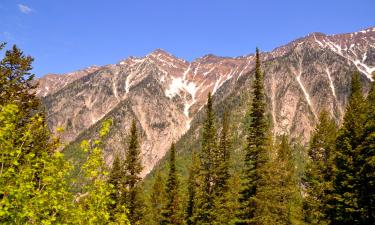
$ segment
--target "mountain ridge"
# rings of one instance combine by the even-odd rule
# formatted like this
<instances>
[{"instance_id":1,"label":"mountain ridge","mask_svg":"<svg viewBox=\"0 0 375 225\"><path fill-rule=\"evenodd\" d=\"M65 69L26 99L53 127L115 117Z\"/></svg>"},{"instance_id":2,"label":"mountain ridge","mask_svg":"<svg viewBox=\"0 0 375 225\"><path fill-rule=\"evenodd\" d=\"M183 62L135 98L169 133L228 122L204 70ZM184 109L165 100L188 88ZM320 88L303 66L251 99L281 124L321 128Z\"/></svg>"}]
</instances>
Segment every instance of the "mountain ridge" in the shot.
<instances>
[{"instance_id":1,"label":"mountain ridge","mask_svg":"<svg viewBox=\"0 0 375 225\"><path fill-rule=\"evenodd\" d=\"M120 140L129 128L129 121L119 115L125 115L136 118L142 135L142 145L145 168L145 175L164 156L171 142L177 140L188 131L195 116L204 106L208 91L225 99L239 87L243 88L242 77L254 68L254 55L234 57L223 57L207 54L190 62L179 58L161 49L157 49L143 57L129 57L114 64L94 68L92 72L88 71L79 73L76 77L70 73L71 78L59 83L52 78L50 83L44 78L40 79L42 85L37 93L42 98L47 110L47 117L51 131L61 126L66 129L61 138L70 144L83 133L90 133L87 138L95 134L90 129L114 110L113 114L118 116L119 127L109 142L106 155L107 162L111 163L113 152L122 151ZM324 108L328 108L338 123L341 121L348 91L346 87L350 80L349 72L357 69L361 72L365 90L371 80L371 73L375 71L375 28L368 28L361 31L347 34L329 35L313 33L267 52L261 54L265 75L265 83L268 101L276 134L287 132L297 136L302 134L304 138L308 137L319 113ZM280 102L286 103L285 107ZM122 102L126 102L124 108Z\"/></svg>"}]
</instances>

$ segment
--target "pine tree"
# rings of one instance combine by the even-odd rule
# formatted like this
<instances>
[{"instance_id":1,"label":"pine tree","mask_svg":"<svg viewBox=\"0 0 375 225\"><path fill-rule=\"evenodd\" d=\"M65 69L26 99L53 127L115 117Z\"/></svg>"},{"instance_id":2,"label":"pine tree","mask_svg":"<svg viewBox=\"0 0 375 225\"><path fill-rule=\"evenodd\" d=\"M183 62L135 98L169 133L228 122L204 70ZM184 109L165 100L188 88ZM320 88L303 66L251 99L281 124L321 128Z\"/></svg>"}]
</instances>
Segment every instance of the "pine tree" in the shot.
<instances>
[{"instance_id":1,"label":"pine tree","mask_svg":"<svg viewBox=\"0 0 375 225\"><path fill-rule=\"evenodd\" d=\"M199 183L198 176L200 169L198 154L193 150L192 155L192 162L189 169L188 182L188 199L186 211L186 215L185 220L187 225L192 225L196 224L196 222L194 216L196 212L196 194L197 190L199 187Z\"/></svg>"},{"instance_id":2,"label":"pine tree","mask_svg":"<svg viewBox=\"0 0 375 225\"><path fill-rule=\"evenodd\" d=\"M336 167L335 178L333 183L334 201L332 208L334 209L332 221L333 224L360 224L361 212L358 206L359 191L358 168L360 168L360 156L357 148L359 145L364 132L364 125L366 117L364 111L364 98L362 94L362 90L360 80L360 76L359 72L355 72L352 77L351 92L342 127L339 131L336 143L335 162Z\"/></svg>"},{"instance_id":3,"label":"pine tree","mask_svg":"<svg viewBox=\"0 0 375 225\"><path fill-rule=\"evenodd\" d=\"M18 107L19 112L25 119L29 118L29 115L38 111L38 113L43 113L39 110L40 106L40 101L35 95L35 88L37 87L37 83L33 80L35 75L31 73L32 67L33 58L29 56L25 56L23 52L15 45L14 45L11 50L7 50L5 53L5 57L0 61L0 105L4 105L9 103L16 104ZM0 44L0 51L6 44ZM20 121L21 125L25 121L21 119Z\"/></svg>"},{"instance_id":4,"label":"pine tree","mask_svg":"<svg viewBox=\"0 0 375 225\"><path fill-rule=\"evenodd\" d=\"M158 225L162 223L162 221L163 217L161 213L162 211L165 207L164 206L166 201L166 197L165 186L163 178L159 170L156 172L155 179L154 184L153 184L150 197L150 208L151 220L150 225Z\"/></svg>"},{"instance_id":5,"label":"pine tree","mask_svg":"<svg viewBox=\"0 0 375 225\"><path fill-rule=\"evenodd\" d=\"M213 221L213 224L228 224L232 218L233 214L230 214L230 207L233 207L230 204L230 198L229 194L230 188L229 183L231 178L230 169L231 141L231 136L229 128L229 114L227 110L225 110L223 115L222 122L222 127L218 149L217 172L217 176L216 183L214 189L214 198L215 207L214 205L215 215L215 221Z\"/></svg>"},{"instance_id":6,"label":"pine tree","mask_svg":"<svg viewBox=\"0 0 375 225\"><path fill-rule=\"evenodd\" d=\"M128 216L131 224L138 224L142 217L142 201L141 201L139 181L141 180L140 174L143 169L141 159L141 152L139 144L137 130L136 122L134 119L132 122L129 141L128 142L128 148L126 152L126 155L124 163L125 176L126 182L125 181L126 187L125 200L128 211Z\"/></svg>"},{"instance_id":7,"label":"pine tree","mask_svg":"<svg viewBox=\"0 0 375 225\"><path fill-rule=\"evenodd\" d=\"M122 197L124 186L124 172L119 155L117 154L116 154L109 174L108 183L113 186L113 191L110 196L112 201L110 208L112 216L116 214L119 208L123 204Z\"/></svg>"},{"instance_id":8,"label":"pine tree","mask_svg":"<svg viewBox=\"0 0 375 225\"><path fill-rule=\"evenodd\" d=\"M171 225L177 225L182 223L180 215L179 190L179 185L176 168L176 152L175 145L176 144L172 143L170 151L169 164L169 171L168 178L166 186L167 199L167 203L163 211L163 216L162 223L160 224Z\"/></svg>"},{"instance_id":9,"label":"pine tree","mask_svg":"<svg viewBox=\"0 0 375 225\"><path fill-rule=\"evenodd\" d=\"M271 224L275 225L294 224L302 224L302 206L298 204L298 194L300 193L295 166L295 162L291 147L287 135L282 135L280 143L277 147L277 155L275 159L268 161L263 169L262 174L264 178L261 184L258 188L256 196L257 203L252 224Z\"/></svg>"},{"instance_id":10,"label":"pine tree","mask_svg":"<svg viewBox=\"0 0 375 225\"><path fill-rule=\"evenodd\" d=\"M200 171L199 175L200 181L200 185L197 194L197 209L195 217L197 224L210 224L214 219L214 192L213 192L215 184L216 174L215 168L217 157L216 129L215 124L215 117L214 112L212 106L212 100L211 93L208 94L206 117L203 127L201 150L200 159Z\"/></svg>"},{"instance_id":11,"label":"pine tree","mask_svg":"<svg viewBox=\"0 0 375 225\"><path fill-rule=\"evenodd\" d=\"M308 152L309 158L307 166L306 179L305 183L306 185L306 196L304 200L305 214L305 219L308 224L330 224L328 207L331 200L330 198L332 190L333 173L333 156L337 132L337 127L334 120L329 115L327 111L322 111L319 117L319 121L311 137L310 146Z\"/></svg>"},{"instance_id":12,"label":"pine tree","mask_svg":"<svg viewBox=\"0 0 375 225\"><path fill-rule=\"evenodd\" d=\"M251 110L249 114L251 118L250 126L248 128L247 142L244 173L243 181L240 199L241 207L240 211L239 211L237 224L250 224L257 206L255 197L257 192L257 189L261 182L262 176L262 171L264 166L268 160L268 153L267 151L269 143L268 136L269 134L266 115L265 117L266 104L265 101L263 73L261 72L260 65L259 51L257 47L256 52L256 56L255 79L253 85L253 99L250 110Z\"/></svg>"},{"instance_id":13,"label":"pine tree","mask_svg":"<svg viewBox=\"0 0 375 225\"><path fill-rule=\"evenodd\" d=\"M362 213L361 222L363 224L375 224L375 157L375 83L374 80L371 84L371 88L366 100L366 120L364 128L364 133L361 144L358 148L358 151L360 155L359 172L358 176L360 179L360 188L359 201L358 203ZM373 73L373 77L375 80L375 73Z\"/></svg>"}]
</instances>

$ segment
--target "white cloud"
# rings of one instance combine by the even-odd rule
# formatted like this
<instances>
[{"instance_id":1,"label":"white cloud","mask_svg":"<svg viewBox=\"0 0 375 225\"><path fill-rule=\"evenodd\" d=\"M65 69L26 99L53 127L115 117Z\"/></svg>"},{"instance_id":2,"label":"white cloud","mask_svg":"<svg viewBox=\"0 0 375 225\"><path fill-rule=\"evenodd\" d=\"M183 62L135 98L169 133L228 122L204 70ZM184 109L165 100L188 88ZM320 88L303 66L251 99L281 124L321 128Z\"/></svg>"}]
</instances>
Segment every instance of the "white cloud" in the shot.
<instances>
[{"instance_id":1,"label":"white cloud","mask_svg":"<svg viewBox=\"0 0 375 225\"><path fill-rule=\"evenodd\" d=\"M33 10L33 9L26 5L22 4L18 4L18 7L21 12L25 14L29 14L34 11Z\"/></svg>"}]
</instances>

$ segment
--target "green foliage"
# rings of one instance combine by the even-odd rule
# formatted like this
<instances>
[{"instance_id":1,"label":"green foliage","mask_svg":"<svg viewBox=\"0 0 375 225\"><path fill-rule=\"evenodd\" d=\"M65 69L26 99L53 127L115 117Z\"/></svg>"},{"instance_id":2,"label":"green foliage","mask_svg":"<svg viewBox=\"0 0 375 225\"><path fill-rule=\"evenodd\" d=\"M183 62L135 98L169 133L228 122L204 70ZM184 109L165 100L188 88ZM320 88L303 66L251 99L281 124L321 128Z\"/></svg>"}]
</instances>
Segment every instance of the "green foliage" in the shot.
<instances>
[{"instance_id":1,"label":"green foliage","mask_svg":"<svg viewBox=\"0 0 375 225\"><path fill-rule=\"evenodd\" d=\"M110 201L109 195L113 190L106 180L107 173L102 155L101 140L96 140L91 143L87 141L82 142L82 148L87 152L88 158L81 169L85 179L82 188L85 192L76 196L71 192L74 182L70 178L72 167L65 159L63 154L59 151L59 140L49 133L45 120L44 114L39 107L40 103L33 93L35 87L32 74L30 74L32 58L25 56L15 45L11 50L7 51L4 58L0 63L0 169L0 224L129 224L125 213L116 215L113 223L108 222L109 215L107 207ZM108 132L111 121L106 121L100 133L102 139ZM0 50L4 46L0 44Z\"/></svg>"},{"instance_id":2,"label":"green foliage","mask_svg":"<svg viewBox=\"0 0 375 225\"><path fill-rule=\"evenodd\" d=\"M188 180L188 200L186 210L186 215L185 220L188 225L192 225L195 224L195 220L194 216L196 212L196 195L197 189L199 185L198 175L200 168L199 160L198 155L195 151L193 151L192 156L192 161L191 165L189 169Z\"/></svg>"},{"instance_id":3,"label":"green foliage","mask_svg":"<svg viewBox=\"0 0 375 225\"><path fill-rule=\"evenodd\" d=\"M305 219L308 224L330 224L329 216L329 204L332 200L331 198L332 194L333 168L334 163L333 161L334 155L333 157L337 132L337 128L335 122L329 115L327 111L322 111L319 117L319 121L311 137L310 146L308 151L309 159L307 165L306 178L305 182L306 186L306 196L304 200L305 214Z\"/></svg>"},{"instance_id":4,"label":"green foliage","mask_svg":"<svg viewBox=\"0 0 375 225\"><path fill-rule=\"evenodd\" d=\"M39 223L48 224L63 223L69 221L71 205L67 185L64 179L69 170L69 166L63 159L61 152L52 152L57 146L56 142L43 137L48 137L48 131L44 123L43 117L37 114L24 121L22 126L18 125L20 120L25 120L23 113L17 105L8 104L0 107L0 141L1 157L0 180L0 222L3 224L34 224ZM38 142L35 147L33 145Z\"/></svg>"},{"instance_id":5,"label":"green foliage","mask_svg":"<svg viewBox=\"0 0 375 225\"><path fill-rule=\"evenodd\" d=\"M253 85L253 100L248 115L251 117L248 129L245 162L245 167L243 173L242 189L240 198L241 208L239 211L237 224L248 224L252 222L256 208L256 195L258 186L262 183L265 178L262 173L265 171L264 168L268 160L268 154L267 150L270 142L268 141L269 129L265 113L266 107L264 89L264 81L263 74L260 67L259 50L256 48L256 56L255 79Z\"/></svg>"},{"instance_id":6,"label":"green foliage","mask_svg":"<svg viewBox=\"0 0 375 225\"><path fill-rule=\"evenodd\" d=\"M352 79L352 89L348 105L347 106L343 124L339 131L336 143L335 162L336 167L334 183L333 184L333 192L334 199L332 207L334 209L332 221L335 224L359 224L361 220L361 209L358 203L360 184L358 178L358 168L360 168L360 153L358 147L363 137L365 120L366 120L364 97L363 96L358 72L354 72Z\"/></svg>"},{"instance_id":7,"label":"green foliage","mask_svg":"<svg viewBox=\"0 0 375 225\"><path fill-rule=\"evenodd\" d=\"M83 164L82 169L86 182L87 182L83 188L84 193L79 193L75 200L77 204L75 211L78 215L78 221L74 224L107 224L112 223L111 218L110 209L112 201L111 197L115 192L114 186L106 181L109 174L108 169L105 164L102 152L102 139L108 134L110 125L113 123L110 119L102 123L102 128L99 133L101 138L91 142L85 140L81 142L81 147L84 152L88 152L88 160ZM123 204L122 207L118 207L118 210L116 214L111 217L115 224L129 224L126 215L126 209Z\"/></svg>"},{"instance_id":8,"label":"green foliage","mask_svg":"<svg viewBox=\"0 0 375 225\"><path fill-rule=\"evenodd\" d=\"M214 219L213 224L229 224L234 218L236 207L235 208L237 199L233 198L233 194L235 196L237 195L234 187L231 187L231 182L236 182L233 180L231 180L231 164L232 138L231 131L230 129L229 114L226 109L223 114L222 122L222 126L219 143L218 150L217 161L215 166L217 171L216 179L216 183L214 187L214 211L215 215Z\"/></svg>"},{"instance_id":9,"label":"green foliage","mask_svg":"<svg viewBox=\"0 0 375 225\"><path fill-rule=\"evenodd\" d=\"M280 143L277 147L277 155L275 159L268 161L262 172L264 179L262 179L262 183L258 186L257 193L255 198L256 206L253 219L252 220L254 224L302 224L302 206L300 203L301 196L299 186L299 181L296 168L296 161L289 143L288 137L284 135L281 139Z\"/></svg>"},{"instance_id":10,"label":"green foliage","mask_svg":"<svg viewBox=\"0 0 375 225\"><path fill-rule=\"evenodd\" d=\"M165 208L166 198L166 194L164 181L160 171L157 171L156 176L150 197L150 212L151 218L148 224L153 225L158 225L162 223L162 221L163 217L161 213L164 208Z\"/></svg>"},{"instance_id":11,"label":"green foliage","mask_svg":"<svg viewBox=\"0 0 375 225\"><path fill-rule=\"evenodd\" d=\"M170 151L169 168L169 173L166 186L166 193L167 199L166 204L163 211L162 212L163 218L161 224L170 225L177 225L182 223L182 218L180 214L179 189L179 183L177 175L176 166L176 152L175 145L176 144L172 143Z\"/></svg>"},{"instance_id":12,"label":"green foliage","mask_svg":"<svg viewBox=\"0 0 375 225\"><path fill-rule=\"evenodd\" d=\"M33 82L34 75L31 73L33 58L29 56L25 56L23 52L15 45L10 50L5 51L5 56L0 62L0 105L4 106L7 104L16 104L18 107L20 116L19 114L19 118L21 124L24 118L27 119L30 113L32 113L39 108L40 102L35 96L34 92L36 87L36 82ZM4 47L4 43L0 45L0 50Z\"/></svg>"},{"instance_id":13,"label":"green foliage","mask_svg":"<svg viewBox=\"0 0 375 225\"><path fill-rule=\"evenodd\" d=\"M214 190L216 179L217 171L215 167L217 164L218 155L215 121L215 117L212 106L212 100L211 93L209 93L207 103L206 119L203 126L203 131L202 136L200 158L199 187L198 185L196 206L197 206L195 217L197 224L210 224L210 222L214 220Z\"/></svg>"},{"instance_id":14,"label":"green foliage","mask_svg":"<svg viewBox=\"0 0 375 225\"><path fill-rule=\"evenodd\" d=\"M133 224L139 224L142 218L142 214L143 202L141 196L141 188L139 182L141 179L140 174L143 168L140 155L141 153L138 138L136 122L134 119L132 122L129 141L127 142L128 146L124 163L125 183L126 187L125 194L125 202L128 209L128 217L132 225Z\"/></svg>"},{"instance_id":15,"label":"green foliage","mask_svg":"<svg viewBox=\"0 0 375 225\"><path fill-rule=\"evenodd\" d=\"M118 213L119 209L121 212L121 208L123 201L122 196L123 198L124 186L124 179L123 172L124 172L120 158L118 154L116 154L109 175L108 179L108 183L113 186L113 190L115 190L111 193L110 197L112 201L110 207L109 205L111 215L112 217Z\"/></svg>"},{"instance_id":16,"label":"green foliage","mask_svg":"<svg viewBox=\"0 0 375 225\"><path fill-rule=\"evenodd\" d=\"M373 80L370 91L367 97L366 108L365 107L366 115L366 119L364 127L364 134L362 138L362 142L358 148L359 155L360 154L358 175L360 187L359 192L359 196L358 203L361 208L361 213L362 215L361 220L363 224L375 224L375 83ZM373 78L375 78L375 73L373 73Z\"/></svg>"}]
</instances>

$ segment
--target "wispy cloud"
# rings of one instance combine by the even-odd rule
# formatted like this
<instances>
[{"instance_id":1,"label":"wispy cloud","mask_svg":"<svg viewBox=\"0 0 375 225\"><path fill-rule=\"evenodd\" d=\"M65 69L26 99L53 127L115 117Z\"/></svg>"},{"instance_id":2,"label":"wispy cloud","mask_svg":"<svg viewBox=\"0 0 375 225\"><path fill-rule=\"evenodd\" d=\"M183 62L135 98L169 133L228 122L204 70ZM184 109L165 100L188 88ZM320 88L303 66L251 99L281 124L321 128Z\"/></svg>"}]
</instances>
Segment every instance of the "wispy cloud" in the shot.
<instances>
[{"instance_id":1,"label":"wispy cloud","mask_svg":"<svg viewBox=\"0 0 375 225\"><path fill-rule=\"evenodd\" d=\"M21 12L25 14L29 14L34 11L33 10L33 9L26 5L22 4L18 4L18 7Z\"/></svg>"}]
</instances>

